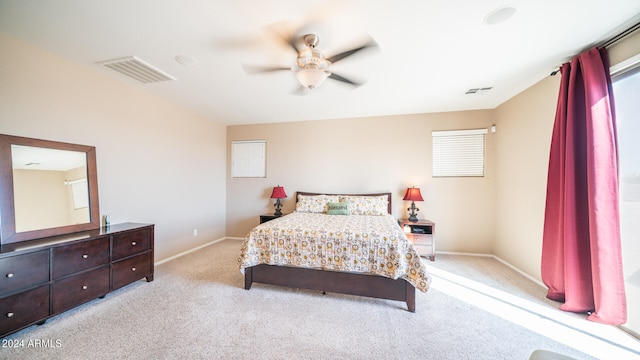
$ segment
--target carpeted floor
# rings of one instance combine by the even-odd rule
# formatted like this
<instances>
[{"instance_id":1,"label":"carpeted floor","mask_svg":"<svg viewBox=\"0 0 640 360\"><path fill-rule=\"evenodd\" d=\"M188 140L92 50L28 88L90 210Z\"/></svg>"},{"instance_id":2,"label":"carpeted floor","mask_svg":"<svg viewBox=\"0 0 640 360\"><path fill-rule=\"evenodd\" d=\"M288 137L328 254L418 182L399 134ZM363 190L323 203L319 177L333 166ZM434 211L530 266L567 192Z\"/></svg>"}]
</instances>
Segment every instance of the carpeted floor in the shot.
<instances>
[{"instance_id":1,"label":"carpeted floor","mask_svg":"<svg viewBox=\"0 0 640 360\"><path fill-rule=\"evenodd\" d=\"M434 278L430 292L416 294L416 313L406 312L406 303L285 288L254 284L250 291L243 290L243 277L235 264L241 243L234 240L225 240L156 267L155 281L148 283L140 281L47 321L45 325L31 327L1 340L0 358L29 359L296 359L527 359L535 349L551 350L580 359L607 358L640 358L640 344L612 328L586 322L583 316L567 315L557 310L557 304L544 299L544 289L493 258L464 256L438 255L436 262L426 262ZM623 345L616 345L617 339L623 339Z\"/></svg>"}]
</instances>

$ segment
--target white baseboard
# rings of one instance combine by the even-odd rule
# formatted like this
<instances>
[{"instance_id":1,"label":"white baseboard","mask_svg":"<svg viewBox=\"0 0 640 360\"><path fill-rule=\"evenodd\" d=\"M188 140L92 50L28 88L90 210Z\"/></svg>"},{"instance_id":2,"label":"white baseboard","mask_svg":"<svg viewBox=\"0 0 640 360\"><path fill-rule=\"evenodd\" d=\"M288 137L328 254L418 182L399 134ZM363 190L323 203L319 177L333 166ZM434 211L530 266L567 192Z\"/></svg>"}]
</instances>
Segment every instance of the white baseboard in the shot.
<instances>
[{"instance_id":1,"label":"white baseboard","mask_svg":"<svg viewBox=\"0 0 640 360\"><path fill-rule=\"evenodd\" d=\"M519 273L523 276L529 279L533 282L541 286L542 287L546 288L546 285L540 280L522 271L516 267L504 260L494 255L491 256L495 258L495 259L501 262L515 271Z\"/></svg>"},{"instance_id":2,"label":"white baseboard","mask_svg":"<svg viewBox=\"0 0 640 360\"><path fill-rule=\"evenodd\" d=\"M211 245L230 238L224 237L201 245L183 252L177 254L165 259L161 260L157 262L154 262L154 266L162 264L183 256Z\"/></svg>"},{"instance_id":3,"label":"white baseboard","mask_svg":"<svg viewBox=\"0 0 640 360\"><path fill-rule=\"evenodd\" d=\"M485 257L495 257L494 255L490 254L475 253L459 252L440 251L436 251L437 254L454 255L470 256Z\"/></svg>"},{"instance_id":4,"label":"white baseboard","mask_svg":"<svg viewBox=\"0 0 640 360\"><path fill-rule=\"evenodd\" d=\"M518 268L499 257L495 255L491 254L468 253L456 252L437 252L437 254L459 255L470 256L490 257L495 259L499 261L533 282L545 288L546 288L543 282L536 278L524 272Z\"/></svg>"},{"instance_id":5,"label":"white baseboard","mask_svg":"<svg viewBox=\"0 0 640 360\"><path fill-rule=\"evenodd\" d=\"M245 239L245 237L225 237L225 239L230 240L244 241Z\"/></svg>"}]
</instances>

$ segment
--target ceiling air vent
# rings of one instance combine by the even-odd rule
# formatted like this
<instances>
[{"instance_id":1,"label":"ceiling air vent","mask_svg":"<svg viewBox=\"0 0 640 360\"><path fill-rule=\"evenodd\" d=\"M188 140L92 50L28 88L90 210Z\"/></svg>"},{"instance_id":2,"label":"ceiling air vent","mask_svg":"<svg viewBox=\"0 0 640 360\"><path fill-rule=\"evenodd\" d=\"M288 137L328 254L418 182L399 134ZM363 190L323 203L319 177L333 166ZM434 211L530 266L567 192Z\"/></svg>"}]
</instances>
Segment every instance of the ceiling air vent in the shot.
<instances>
[{"instance_id":1,"label":"ceiling air vent","mask_svg":"<svg viewBox=\"0 0 640 360\"><path fill-rule=\"evenodd\" d=\"M481 88L474 88L468 89L465 93L465 95L482 95L492 89L492 87L485 87Z\"/></svg>"},{"instance_id":2,"label":"ceiling air vent","mask_svg":"<svg viewBox=\"0 0 640 360\"><path fill-rule=\"evenodd\" d=\"M172 80L176 80L175 78L157 69L138 58L134 56L130 56L121 58L103 61L97 63L141 82L145 83L158 82Z\"/></svg>"}]
</instances>

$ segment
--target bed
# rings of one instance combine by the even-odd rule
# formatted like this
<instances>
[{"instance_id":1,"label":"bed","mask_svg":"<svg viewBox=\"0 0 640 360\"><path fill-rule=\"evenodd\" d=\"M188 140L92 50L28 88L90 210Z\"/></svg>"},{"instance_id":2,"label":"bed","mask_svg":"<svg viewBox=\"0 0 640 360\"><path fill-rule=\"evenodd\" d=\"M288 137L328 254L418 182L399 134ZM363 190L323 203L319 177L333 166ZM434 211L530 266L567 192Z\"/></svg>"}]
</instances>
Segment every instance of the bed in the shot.
<instances>
[{"instance_id":1,"label":"bed","mask_svg":"<svg viewBox=\"0 0 640 360\"><path fill-rule=\"evenodd\" d=\"M273 285L378 298L406 302L409 312L415 312L415 289L427 292L431 279L418 254L391 215L391 193L361 194L324 194L299 191L296 195L296 211L292 213L259 225L252 229L245 239L237 262L245 278L245 289L250 290L254 282Z\"/></svg>"}]
</instances>

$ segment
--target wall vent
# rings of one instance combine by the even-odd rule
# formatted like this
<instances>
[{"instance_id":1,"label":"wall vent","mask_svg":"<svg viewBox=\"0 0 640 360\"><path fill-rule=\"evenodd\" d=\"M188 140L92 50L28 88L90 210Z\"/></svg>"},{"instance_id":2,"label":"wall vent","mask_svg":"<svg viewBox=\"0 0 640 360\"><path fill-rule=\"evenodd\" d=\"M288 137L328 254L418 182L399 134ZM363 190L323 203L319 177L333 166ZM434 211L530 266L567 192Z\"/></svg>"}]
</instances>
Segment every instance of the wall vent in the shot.
<instances>
[{"instance_id":1,"label":"wall vent","mask_svg":"<svg viewBox=\"0 0 640 360\"><path fill-rule=\"evenodd\" d=\"M97 63L122 74L144 83L160 82L162 81L175 80L177 79L154 67L134 56L125 57L98 62Z\"/></svg>"},{"instance_id":2,"label":"wall vent","mask_svg":"<svg viewBox=\"0 0 640 360\"><path fill-rule=\"evenodd\" d=\"M465 95L482 95L491 90L493 88L491 87L484 87L482 88L474 88L468 89L465 93Z\"/></svg>"}]
</instances>

